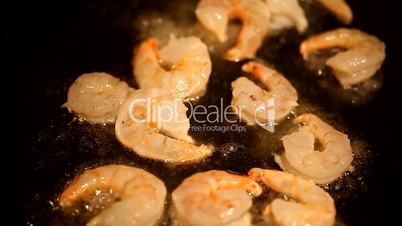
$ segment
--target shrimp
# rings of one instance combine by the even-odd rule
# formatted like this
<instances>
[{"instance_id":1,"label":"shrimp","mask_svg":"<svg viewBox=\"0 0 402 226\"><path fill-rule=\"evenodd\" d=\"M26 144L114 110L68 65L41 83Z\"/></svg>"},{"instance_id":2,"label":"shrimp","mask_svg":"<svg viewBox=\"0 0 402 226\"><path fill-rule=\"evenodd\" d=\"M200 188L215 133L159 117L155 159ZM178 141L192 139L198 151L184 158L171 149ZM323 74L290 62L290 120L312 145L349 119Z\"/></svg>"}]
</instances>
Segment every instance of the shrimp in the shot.
<instances>
[{"instance_id":1,"label":"shrimp","mask_svg":"<svg viewBox=\"0 0 402 226\"><path fill-rule=\"evenodd\" d=\"M114 226L150 226L155 225L163 213L166 194L166 189L164 183L159 179L153 175L143 170L138 168L120 165L108 165L86 171L71 182L67 188L61 194L59 203L64 208L72 206L74 202L76 202L88 196L97 189L110 189L119 196L120 200L116 202L109 208L105 209L98 215L92 218L87 224L89 226L103 225Z\"/></svg>"},{"instance_id":2,"label":"shrimp","mask_svg":"<svg viewBox=\"0 0 402 226\"><path fill-rule=\"evenodd\" d=\"M342 22L346 24L350 24L352 22L353 18L353 13L350 7L345 0L319 0L319 1L321 4L322 5L330 11L335 14L336 17Z\"/></svg>"},{"instance_id":3,"label":"shrimp","mask_svg":"<svg viewBox=\"0 0 402 226\"><path fill-rule=\"evenodd\" d=\"M124 82L106 73L101 72L85 73L77 78L68 90L68 95L67 102L62 106L67 108L70 111L77 113L89 122L96 123L112 123L115 121L118 109L132 89Z\"/></svg>"},{"instance_id":4,"label":"shrimp","mask_svg":"<svg viewBox=\"0 0 402 226\"><path fill-rule=\"evenodd\" d=\"M336 130L316 116L312 114L303 114L294 120L295 123L304 123L307 125L302 127L297 131L282 138L285 151L281 156L276 156L275 160L284 170L296 175L299 175L312 180L320 184L330 183L342 175L346 171L351 168L351 163L353 160L352 149L347 135ZM324 149L321 151L315 150L315 139L316 137Z\"/></svg>"},{"instance_id":5,"label":"shrimp","mask_svg":"<svg viewBox=\"0 0 402 226\"><path fill-rule=\"evenodd\" d=\"M308 22L306 17L304 11L299 4L298 0L265 0L267 3L272 15L271 23L270 28L273 30L281 30L279 29L295 26L300 33L305 31L308 26Z\"/></svg>"},{"instance_id":6,"label":"shrimp","mask_svg":"<svg viewBox=\"0 0 402 226\"><path fill-rule=\"evenodd\" d=\"M260 195L262 191L261 187L251 179L245 176L236 175L222 171L213 170L211 171L197 173L185 179L172 193L173 204L181 222L186 225L199 226L210 226L217 225L221 226L232 225L251 225L249 213L248 212L252 205L252 197Z\"/></svg>"},{"instance_id":7,"label":"shrimp","mask_svg":"<svg viewBox=\"0 0 402 226\"><path fill-rule=\"evenodd\" d=\"M141 43L137 49L133 58L132 63L134 68L133 72L136 80L141 88L162 88L167 89L176 95L181 98L202 96L205 92L211 71L212 66L207 47L198 37L187 37L177 38L171 37L167 45L159 50L158 47L158 42L155 38L150 38ZM164 69L169 66L168 70Z\"/></svg>"},{"instance_id":8,"label":"shrimp","mask_svg":"<svg viewBox=\"0 0 402 226\"><path fill-rule=\"evenodd\" d=\"M303 226L307 225L322 226L329 226L334 224L336 212L334 201L330 195L312 181L304 179L282 171L254 168L249 171L250 177L256 180L260 180L270 188L277 192L282 193L287 196L296 201L287 201L280 199L276 199L266 207L263 214L266 220L282 226Z\"/></svg>"},{"instance_id":9,"label":"shrimp","mask_svg":"<svg viewBox=\"0 0 402 226\"><path fill-rule=\"evenodd\" d=\"M155 88L152 89L140 89L132 93L127 99L120 109L115 126L116 135L118 140L124 145L130 148L141 156L149 158L177 164L182 163L192 163L210 155L212 152L212 147L204 145L196 146L193 140L187 133L190 127L189 121L186 115L187 109L181 99L176 99L169 91Z\"/></svg>"},{"instance_id":10,"label":"shrimp","mask_svg":"<svg viewBox=\"0 0 402 226\"><path fill-rule=\"evenodd\" d=\"M201 24L216 35L220 42L224 42L228 39L226 33L229 20L237 18L241 20L243 24L243 26L237 39L236 45L228 50L225 55L225 59L235 61L239 61L248 58L253 58L261 45L268 31L270 20L270 11L266 3L260 0L201 0L198 4L196 10L196 15Z\"/></svg>"},{"instance_id":11,"label":"shrimp","mask_svg":"<svg viewBox=\"0 0 402 226\"><path fill-rule=\"evenodd\" d=\"M232 83L233 96L231 104L232 104L233 108L243 120L252 125L256 123L263 124L269 121L273 117L273 120L278 121L282 119L289 114L292 109L297 106L297 91L285 77L278 72L264 65L254 62L250 62L242 65L242 70L249 73L260 81L269 91L264 90L245 77L241 77ZM273 116L270 115L270 107L273 107L274 112Z\"/></svg>"},{"instance_id":12,"label":"shrimp","mask_svg":"<svg viewBox=\"0 0 402 226\"><path fill-rule=\"evenodd\" d=\"M343 86L344 88L348 88L353 85L357 84L373 76L380 68L385 58L385 44L377 38L361 31L356 29L339 28L334 30L323 33L305 40L300 47L300 51L304 59L307 59L309 55L313 52L328 48L339 47L348 49L347 51L339 53L327 60L326 63L332 69L335 76Z\"/></svg>"}]
</instances>

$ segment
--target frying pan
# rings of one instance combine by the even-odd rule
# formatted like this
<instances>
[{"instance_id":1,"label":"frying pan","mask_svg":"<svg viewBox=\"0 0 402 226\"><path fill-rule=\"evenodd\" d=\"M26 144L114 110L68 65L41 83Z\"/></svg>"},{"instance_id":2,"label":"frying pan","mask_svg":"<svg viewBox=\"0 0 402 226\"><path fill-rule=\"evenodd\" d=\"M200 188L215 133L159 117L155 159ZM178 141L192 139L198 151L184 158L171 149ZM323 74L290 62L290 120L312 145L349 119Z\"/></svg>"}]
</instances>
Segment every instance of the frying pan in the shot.
<instances>
[{"instance_id":1,"label":"frying pan","mask_svg":"<svg viewBox=\"0 0 402 226\"><path fill-rule=\"evenodd\" d=\"M265 156L252 156L246 146L256 141L253 131L247 135L194 134L198 140L212 142L220 149L212 158L196 166L183 166L175 168L154 161L143 159L125 149L116 141L112 127L92 125L75 120L73 116L60 107L66 100L67 89L77 76L85 72L107 71L133 85L130 62L133 47L140 41L138 33L130 23L135 16L148 10L164 10L169 1L149 0L145 1L125 0L118 1L104 0L84 0L80 1L42 1L26 2L17 6L13 12L14 43L21 48L17 55L20 66L12 69L18 72L20 94L17 101L21 101L16 115L25 119L18 122L18 141L15 145L16 162L10 170L2 172L9 181L6 186L9 192L16 192L11 201L8 216L5 223L9 225L84 225L83 221L76 217L67 217L56 207L55 198L68 181L88 167L114 163L119 163L143 167L163 179L170 192L181 180L195 172L211 169L221 169L244 173L252 166L274 167ZM355 0L350 2L355 16L352 26L376 35L387 44L387 58L379 78L383 78L382 87L363 103L353 104L336 96L341 90L330 91L316 82L313 76L309 75L297 52L298 44L307 36L301 36L291 30L284 32L283 37L291 41L281 45L280 38L269 38L257 55L286 74L296 85L300 95L320 106L345 125L351 133L366 141L370 154L365 160L361 171L361 184L345 194L336 191L337 209L340 221L347 225L374 225L383 224L385 220L385 193L386 175L390 176L392 171L386 171L386 164L392 165L388 127L396 117L391 100L397 97L394 92L397 82L397 56L399 48L397 30L393 29L391 19L393 8L391 3L385 4L372 1ZM230 102L230 83L240 72L238 64L221 61L214 69L206 97L200 103L211 103L221 97ZM312 22L312 26L321 31L341 26L335 19L324 14L322 22ZM225 74L226 78L218 78L220 73ZM281 55L291 56L286 61ZM14 178L8 179L11 170ZM235 143L240 140L241 145Z\"/></svg>"}]
</instances>

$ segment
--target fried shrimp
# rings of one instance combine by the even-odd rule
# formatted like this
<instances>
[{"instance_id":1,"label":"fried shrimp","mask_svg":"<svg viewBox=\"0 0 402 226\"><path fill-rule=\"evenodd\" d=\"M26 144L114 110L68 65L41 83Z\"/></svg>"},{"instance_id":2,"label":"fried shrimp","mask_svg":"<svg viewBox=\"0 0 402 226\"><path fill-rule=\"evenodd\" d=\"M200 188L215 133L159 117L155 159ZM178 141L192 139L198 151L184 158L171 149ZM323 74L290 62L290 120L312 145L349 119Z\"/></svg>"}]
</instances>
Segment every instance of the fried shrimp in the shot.
<instances>
[{"instance_id":1,"label":"fried shrimp","mask_svg":"<svg viewBox=\"0 0 402 226\"><path fill-rule=\"evenodd\" d=\"M263 214L266 220L280 226L303 226L307 225L322 226L330 226L334 224L336 211L334 201L330 195L312 181L301 178L288 173L274 170L269 170L254 168L249 171L250 177L256 180L260 180L270 188L277 192L278 192L283 194L296 201L287 201L280 199L276 199L266 207Z\"/></svg>"},{"instance_id":2,"label":"fried shrimp","mask_svg":"<svg viewBox=\"0 0 402 226\"><path fill-rule=\"evenodd\" d=\"M305 114L298 117L293 121L296 123L304 123L305 125L295 132L282 138L285 151L281 156L276 156L275 160L284 170L296 175L299 175L320 184L330 183L339 177L350 168L353 158L351 145L347 135L336 130L316 116L311 114ZM323 148L323 150L315 150L315 140L316 138Z\"/></svg>"},{"instance_id":3,"label":"fried shrimp","mask_svg":"<svg viewBox=\"0 0 402 226\"><path fill-rule=\"evenodd\" d=\"M222 171L213 170L211 171L197 173L185 179L172 193L173 204L181 222L185 225L200 226L214 226L239 225L243 226L252 224L248 212L252 204L252 197L261 194L262 190L258 184L248 177L236 175Z\"/></svg>"},{"instance_id":4,"label":"fried shrimp","mask_svg":"<svg viewBox=\"0 0 402 226\"><path fill-rule=\"evenodd\" d=\"M187 134L190 127L189 121L186 115L187 109L180 98L175 98L169 91L153 88L155 89L140 89L132 93L127 99L119 111L115 126L116 135L118 140L124 145L130 148L140 156L177 164L192 163L210 155L212 152L212 147L204 145L199 146L195 145L193 139Z\"/></svg>"},{"instance_id":5,"label":"fried shrimp","mask_svg":"<svg viewBox=\"0 0 402 226\"><path fill-rule=\"evenodd\" d=\"M120 106L128 95L131 89L129 87L126 83L118 79L109 74L100 72L96 72L92 73L87 73L82 75L76 79L69 89L67 102L63 106L81 116L90 123L114 123L116 118L117 113Z\"/></svg>"},{"instance_id":6,"label":"fried shrimp","mask_svg":"<svg viewBox=\"0 0 402 226\"><path fill-rule=\"evenodd\" d=\"M300 47L300 52L305 60L310 54L314 52L329 48L338 47L347 49L346 51L337 54L326 61L326 65L332 68L334 75L343 86L344 88L348 88L353 85L357 84L373 76L380 68L385 58L385 44L377 38L361 31L356 29L341 28L330 31L311 37L303 42Z\"/></svg>"},{"instance_id":7,"label":"fried shrimp","mask_svg":"<svg viewBox=\"0 0 402 226\"><path fill-rule=\"evenodd\" d=\"M261 88L245 77L241 77L232 83L232 94L233 92L232 104L233 108L241 118L243 120L252 125L258 123L263 124L268 122L272 116L275 121L283 119L293 108L297 106L297 92L288 80L278 72L266 66L252 61L243 65L242 70L249 73L253 76L265 86L267 90ZM274 114L270 114L273 108Z\"/></svg>"},{"instance_id":8,"label":"fried shrimp","mask_svg":"<svg viewBox=\"0 0 402 226\"><path fill-rule=\"evenodd\" d=\"M243 22L243 26L237 39L236 45L227 51L225 55L225 59L235 61L239 61L248 58L253 58L261 45L268 31L270 20L270 11L266 3L260 0L201 0L196 9L196 15L201 24L216 35L219 41L223 42L227 40L227 27L230 20L239 19Z\"/></svg>"},{"instance_id":9,"label":"fried shrimp","mask_svg":"<svg viewBox=\"0 0 402 226\"><path fill-rule=\"evenodd\" d=\"M207 47L198 37L187 37L177 38L171 37L167 45L159 50L158 42L155 38L150 38L142 42L136 50L132 61L134 77L141 88L162 88L167 89L179 97L182 98L202 96L205 92L211 71L212 64L209 55Z\"/></svg>"},{"instance_id":10,"label":"fried shrimp","mask_svg":"<svg viewBox=\"0 0 402 226\"><path fill-rule=\"evenodd\" d=\"M92 218L87 224L89 226L108 225L106 226L152 226L156 224L163 213L166 194L166 189L164 183L159 179L153 175L143 170L138 168L120 165L109 165L86 171L81 175L74 179L63 192L60 197L60 205L64 208L72 206L74 202L83 199L88 196L97 189L110 189L118 196L120 200L116 202L110 207L104 210L98 215Z\"/></svg>"}]
</instances>

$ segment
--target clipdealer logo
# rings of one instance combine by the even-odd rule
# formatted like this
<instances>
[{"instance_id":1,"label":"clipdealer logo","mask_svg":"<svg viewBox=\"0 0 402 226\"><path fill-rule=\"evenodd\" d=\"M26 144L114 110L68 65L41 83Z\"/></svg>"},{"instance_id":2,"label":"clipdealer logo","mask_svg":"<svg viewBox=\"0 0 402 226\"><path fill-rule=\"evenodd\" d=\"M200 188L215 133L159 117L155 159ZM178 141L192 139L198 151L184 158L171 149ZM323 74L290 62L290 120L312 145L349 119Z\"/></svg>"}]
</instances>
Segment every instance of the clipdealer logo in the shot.
<instances>
[{"instance_id":1,"label":"clipdealer logo","mask_svg":"<svg viewBox=\"0 0 402 226\"><path fill-rule=\"evenodd\" d=\"M229 132L244 132L247 130L246 126L240 125L238 123L244 113L243 109L233 105L225 106L222 98L221 97L219 106L215 105L210 105L206 106L202 105L198 105L194 106L191 102L181 99L176 99L172 101L155 100L155 98L147 98L143 99L139 98L132 101L129 106L129 110L128 114L130 119L135 123L151 123L159 129L161 129L163 124L172 123L182 124L193 120L198 125L191 125L189 129L195 132L220 132L224 133ZM254 117L255 124L272 133L275 131L275 109L274 111L275 103L274 98L270 98L266 102L259 105L252 114ZM187 104L187 117L180 116L180 106L182 106L183 102ZM266 113L264 120L263 120L257 115L262 112ZM246 115L250 115L249 111Z\"/></svg>"}]
</instances>

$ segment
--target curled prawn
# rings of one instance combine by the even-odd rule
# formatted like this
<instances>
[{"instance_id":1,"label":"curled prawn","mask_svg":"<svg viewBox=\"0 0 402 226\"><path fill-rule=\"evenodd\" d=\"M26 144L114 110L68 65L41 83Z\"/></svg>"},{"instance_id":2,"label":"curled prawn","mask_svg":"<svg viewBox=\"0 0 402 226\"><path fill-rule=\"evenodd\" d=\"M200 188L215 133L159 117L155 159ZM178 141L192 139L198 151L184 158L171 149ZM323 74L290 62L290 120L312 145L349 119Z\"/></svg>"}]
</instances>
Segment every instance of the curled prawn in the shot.
<instances>
[{"instance_id":1,"label":"curled prawn","mask_svg":"<svg viewBox=\"0 0 402 226\"><path fill-rule=\"evenodd\" d=\"M311 37L303 42L300 47L300 51L304 59L307 59L311 53L324 49L336 47L346 48L346 51L337 54L326 61L326 65L332 68L334 75L343 86L344 88L348 88L353 85L357 84L373 76L380 68L385 58L385 44L377 38L359 30L355 29L340 28Z\"/></svg>"},{"instance_id":2,"label":"curled prawn","mask_svg":"<svg viewBox=\"0 0 402 226\"><path fill-rule=\"evenodd\" d=\"M251 225L250 218L248 211L252 205L252 197L261 194L262 190L258 184L248 177L236 175L222 171L213 170L211 171L197 173L185 179L172 193L173 204L181 222L186 225L207 226L212 226L217 225L221 226L228 225Z\"/></svg>"},{"instance_id":3,"label":"curled prawn","mask_svg":"<svg viewBox=\"0 0 402 226\"><path fill-rule=\"evenodd\" d=\"M346 24L348 24L352 22L353 18L353 13L350 7L345 0L319 0L319 1L321 4L322 5L330 11L335 14L336 17L342 22Z\"/></svg>"},{"instance_id":4,"label":"curled prawn","mask_svg":"<svg viewBox=\"0 0 402 226\"><path fill-rule=\"evenodd\" d=\"M270 20L270 11L266 3L260 0L201 0L198 4L196 10L196 15L201 24L216 35L219 41L223 42L227 40L227 27L230 20L238 18L242 21L243 27L238 36L236 45L228 50L225 55L226 60L239 61L248 58L254 57L268 31Z\"/></svg>"},{"instance_id":5,"label":"curled prawn","mask_svg":"<svg viewBox=\"0 0 402 226\"><path fill-rule=\"evenodd\" d=\"M138 89L129 96L120 109L115 126L116 137L122 144L128 147L141 156L149 158L176 164L191 163L199 160L208 156L212 153L212 147L204 145L198 146L194 144L194 140L187 134L190 127L189 121L186 114L187 108L183 103L181 98L177 98L168 91L163 89L152 88L154 89Z\"/></svg>"},{"instance_id":6,"label":"curled prawn","mask_svg":"<svg viewBox=\"0 0 402 226\"><path fill-rule=\"evenodd\" d=\"M179 38L171 37L167 45L159 50L158 41L154 38L150 38L142 42L136 50L132 61L134 77L141 88L160 88L167 89L176 95L181 98L187 98L201 96L205 93L212 66L207 47L198 37L185 37Z\"/></svg>"},{"instance_id":7,"label":"curled prawn","mask_svg":"<svg viewBox=\"0 0 402 226\"><path fill-rule=\"evenodd\" d=\"M116 226L150 226L155 225L162 214L164 209L164 203L166 195L166 189L164 183L159 179L153 175L143 170L138 168L120 165L109 165L86 171L72 181L66 189L61 194L59 203L64 208L72 206L74 202L83 199L88 196L97 189L111 189L120 199L110 207L104 210L98 215L92 218L87 224L89 226L103 225Z\"/></svg>"},{"instance_id":8,"label":"curled prawn","mask_svg":"<svg viewBox=\"0 0 402 226\"><path fill-rule=\"evenodd\" d=\"M285 172L255 168L254 168L249 171L250 177L256 180L260 180L270 188L277 192L278 192L283 194L296 201L287 201L280 199L276 199L266 207L263 214L266 220L281 226L303 226L307 225L322 226L330 226L334 224L336 212L334 201L330 195L312 181L301 178Z\"/></svg>"},{"instance_id":9,"label":"curled prawn","mask_svg":"<svg viewBox=\"0 0 402 226\"><path fill-rule=\"evenodd\" d=\"M270 121L272 116L272 120L278 121L282 119L291 112L292 109L298 105L297 102L298 96L296 90L286 78L278 72L264 65L252 61L242 66L242 70L249 73L265 86L267 90L261 88L245 77L241 77L232 83L232 89L233 97L231 103L234 109L243 120L250 124L260 123L264 124ZM273 109L274 111L273 117L270 112Z\"/></svg>"},{"instance_id":10,"label":"curled prawn","mask_svg":"<svg viewBox=\"0 0 402 226\"><path fill-rule=\"evenodd\" d=\"M114 123L116 118L117 112L119 108L132 89L123 81L121 81L109 74L101 72L95 72L91 73L86 73L77 78L69 88L67 101L63 106L83 117L86 121L93 123Z\"/></svg>"},{"instance_id":11,"label":"curled prawn","mask_svg":"<svg viewBox=\"0 0 402 226\"><path fill-rule=\"evenodd\" d=\"M141 43L135 52L132 62L134 68L133 72L136 80L141 88L160 88L167 89L181 98L202 96L205 92L210 74L212 66L207 47L198 37L185 37L179 38L171 37L167 45L160 50L158 46L158 41L154 38L150 38Z\"/></svg>"},{"instance_id":12,"label":"curled prawn","mask_svg":"<svg viewBox=\"0 0 402 226\"><path fill-rule=\"evenodd\" d=\"M286 136L282 138L285 151L281 156L276 156L275 159L282 169L296 175L299 175L312 180L320 184L324 184L329 183L341 176L346 171L350 169L353 158L351 145L347 135L336 130L316 116L312 114L303 114L294 120L295 123L304 123L306 126L301 127L298 131ZM323 148L323 150L315 150L315 139L318 140Z\"/></svg>"}]
</instances>

